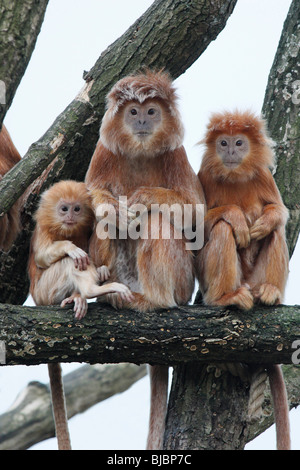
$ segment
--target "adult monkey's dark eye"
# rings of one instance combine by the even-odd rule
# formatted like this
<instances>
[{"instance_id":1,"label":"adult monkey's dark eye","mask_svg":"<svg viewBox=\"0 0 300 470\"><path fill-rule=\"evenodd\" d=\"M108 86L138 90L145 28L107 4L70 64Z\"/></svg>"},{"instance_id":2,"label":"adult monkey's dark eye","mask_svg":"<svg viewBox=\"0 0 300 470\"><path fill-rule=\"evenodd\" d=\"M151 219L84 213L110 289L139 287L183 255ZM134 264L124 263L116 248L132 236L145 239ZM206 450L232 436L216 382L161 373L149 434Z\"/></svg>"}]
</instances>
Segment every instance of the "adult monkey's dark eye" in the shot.
<instances>
[{"instance_id":1,"label":"adult monkey's dark eye","mask_svg":"<svg viewBox=\"0 0 300 470\"><path fill-rule=\"evenodd\" d=\"M227 147L227 142L224 140L221 141L221 146L225 147L226 145Z\"/></svg>"},{"instance_id":2,"label":"adult monkey's dark eye","mask_svg":"<svg viewBox=\"0 0 300 470\"><path fill-rule=\"evenodd\" d=\"M132 111L130 111L132 115L137 115L137 111L134 107L133 109L130 110Z\"/></svg>"},{"instance_id":3,"label":"adult monkey's dark eye","mask_svg":"<svg viewBox=\"0 0 300 470\"><path fill-rule=\"evenodd\" d=\"M155 113L155 109L151 108L148 110L148 115L154 115Z\"/></svg>"}]
</instances>

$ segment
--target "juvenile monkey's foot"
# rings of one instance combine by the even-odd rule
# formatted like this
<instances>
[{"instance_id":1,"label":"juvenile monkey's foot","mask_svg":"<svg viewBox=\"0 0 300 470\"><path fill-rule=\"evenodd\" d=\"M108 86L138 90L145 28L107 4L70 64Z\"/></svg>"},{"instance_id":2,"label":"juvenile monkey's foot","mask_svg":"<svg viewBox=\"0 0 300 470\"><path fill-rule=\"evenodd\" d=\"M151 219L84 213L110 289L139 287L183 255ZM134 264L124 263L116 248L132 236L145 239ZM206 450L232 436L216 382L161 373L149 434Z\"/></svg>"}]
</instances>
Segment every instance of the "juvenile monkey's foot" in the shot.
<instances>
[{"instance_id":1,"label":"juvenile monkey's foot","mask_svg":"<svg viewBox=\"0 0 300 470\"><path fill-rule=\"evenodd\" d=\"M244 310L250 310L253 306L253 297L247 285L243 285L235 291L224 295L219 299L215 301L209 303L210 305L223 306L235 305L240 308Z\"/></svg>"},{"instance_id":2,"label":"juvenile monkey's foot","mask_svg":"<svg viewBox=\"0 0 300 470\"><path fill-rule=\"evenodd\" d=\"M282 299L282 296L280 290L275 286L271 284L265 283L260 286L257 296L257 299L262 303L268 305L276 305L280 303Z\"/></svg>"},{"instance_id":3,"label":"juvenile monkey's foot","mask_svg":"<svg viewBox=\"0 0 300 470\"><path fill-rule=\"evenodd\" d=\"M75 313L75 317L78 321L85 317L86 314L88 309L88 305L86 299L85 299L78 295L74 295L72 296L67 298L62 301L60 307L64 307L68 304L74 303L74 307L73 309Z\"/></svg>"},{"instance_id":4,"label":"juvenile monkey's foot","mask_svg":"<svg viewBox=\"0 0 300 470\"><path fill-rule=\"evenodd\" d=\"M110 276L110 272L108 267L105 265L103 265L97 268L97 272L99 277L99 281L102 283L108 280Z\"/></svg>"}]
</instances>

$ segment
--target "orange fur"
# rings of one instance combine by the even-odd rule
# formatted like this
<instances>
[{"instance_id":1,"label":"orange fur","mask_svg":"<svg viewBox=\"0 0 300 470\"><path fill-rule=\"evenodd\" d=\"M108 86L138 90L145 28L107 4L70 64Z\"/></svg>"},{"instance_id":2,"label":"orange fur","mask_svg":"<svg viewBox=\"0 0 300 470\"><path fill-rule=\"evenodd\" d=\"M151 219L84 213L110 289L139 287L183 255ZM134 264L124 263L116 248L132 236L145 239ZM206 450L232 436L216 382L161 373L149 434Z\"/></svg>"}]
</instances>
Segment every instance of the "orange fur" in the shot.
<instances>
[{"instance_id":1,"label":"orange fur","mask_svg":"<svg viewBox=\"0 0 300 470\"><path fill-rule=\"evenodd\" d=\"M212 305L236 305L242 309L249 310L257 302L272 305L282 303L288 272L288 252L285 237L285 226L288 216L288 212L284 205L270 170L274 163L274 157L266 131L264 121L250 113L228 113L212 115L204 141L206 148L198 176L204 190L208 211L205 218L205 246L198 254L196 261L197 275L205 303ZM250 143L250 149L239 164L234 168L225 165L217 150L217 138L245 135ZM287 398L279 405L278 399L274 399L275 415L281 417L277 422L278 448L290 448L289 435L285 432L289 427ZM269 379L275 387L280 385L279 397L285 397L284 383L280 368L274 366L275 373Z\"/></svg>"},{"instance_id":2,"label":"orange fur","mask_svg":"<svg viewBox=\"0 0 300 470\"><path fill-rule=\"evenodd\" d=\"M125 195L128 199L128 209L133 204L143 204L146 208L145 218L152 204L190 204L204 204L202 188L188 161L182 142L183 136L183 128L177 107L175 90L171 81L166 73L147 72L123 78L113 88L108 97L108 108L104 117L100 131L100 137L86 176L86 183L91 192L95 209L102 204L111 204L115 207L120 221L121 216L118 212L118 198ZM193 254L185 248L184 239L176 239L177 228L175 222L170 231L170 239L153 239L123 240L119 238L101 243L94 232L91 240L89 252L97 267L108 262L112 277L123 282L132 288L135 300L126 305L142 312L164 307L186 304L192 296L194 285ZM168 374L160 373L160 366L154 366L150 368L151 384L151 398L150 425L147 448L161 448L166 406ZM160 109L162 120L160 127L143 141L138 141L125 124L124 115L129 103L143 108L152 104ZM159 218L153 223L161 235L165 225ZM114 299L110 297L110 301L114 304Z\"/></svg>"},{"instance_id":3,"label":"orange fur","mask_svg":"<svg viewBox=\"0 0 300 470\"><path fill-rule=\"evenodd\" d=\"M35 216L36 226L31 243L28 270L30 281L30 292L37 305L49 305L63 302L69 296L74 294L75 285L74 276L76 272L73 260L67 257L66 244L77 246L87 251L88 238L93 226L94 217L89 196L84 184L71 181L62 181L52 187L42 195L38 209ZM55 420L56 435L58 440L58 449L63 450L70 450L71 446L67 419L65 398L60 364L48 364L53 409ZM64 230L57 216L56 208L62 198L70 202L80 200L84 205L84 210L81 222L74 230ZM97 282L95 276L92 281Z\"/></svg>"},{"instance_id":4,"label":"orange fur","mask_svg":"<svg viewBox=\"0 0 300 470\"><path fill-rule=\"evenodd\" d=\"M61 181L53 186L41 196L41 200L37 211L35 215L36 227L32 238L28 269L31 283L30 287L30 291L37 304L49 305L62 302L67 295L73 294L71 273L74 262L70 259L66 258L67 252L65 251L73 245L87 252L89 238L92 232L94 221L94 214L91 205L91 200L84 183L79 183L72 181ZM68 229L62 228L56 214L56 209L57 205L61 199L65 199L69 201L80 201L84 206L82 217L80 223L75 226ZM61 270L59 264L54 264L64 259L65 268L69 267L69 275L66 270ZM60 272L64 276L65 282L62 283L58 282ZM40 282L42 278L47 279L47 285L43 285L44 281ZM51 265L51 270L46 271ZM67 278L70 282L66 282ZM51 289L47 288L51 285Z\"/></svg>"},{"instance_id":5,"label":"orange fur","mask_svg":"<svg viewBox=\"0 0 300 470\"><path fill-rule=\"evenodd\" d=\"M20 229L20 222L19 217L20 207L20 203L18 200L12 207L9 212L0 219L0 249L7 251L13 243ZM0 179L15 165L21 160L21 158L11 139L10 135L3 124L0 134Z\"/></svg>"},{"instance_id":6,"label":"orange fur","mask_svg":"<svg viewBox=\"0 0 300 470\"><path fill-rule=\"evenodd\" d=\"M92 195L94 208L102 204L111 204L118 210L118 196L127 196L129 205L141 203L150 209L151 204L195 204L204 202L202 188L188 161L182 142L182 126L176 106L176 95L172 83L165 73L155 73L148 71L147 73L130 76L119 81L108 95L108 109L104 117L100 132L100 138L90 164L85 181ZM146 150L131 153L131 148L135 146L131 135L122 123L122 114L124 106L131 101L146 102L150 99L159 100L164 108L163 125L151 139ZM109 268L113 277L117 279L116 272L118 249L118 242L114 241L104 243L99 241L95 232L90 243L89 252L97 267L104 264L110 259ZM170 286L160 282L161 296L148 291L139 278L140 294L144 295L143 303L138 296L131 307L138 308L143 304L145 309L161 307L161 298L169 296ZM169 252L175 254L178 248L182 254L182 259L187 259L192 272L192 260L177 239L173 244L171 240L165 255L169 258ZM194 283L186 273L186 262L182 272L182 284L187 280L186 290L180 302L186 303L192 294ZM143 261L149 249L146 244L136 241L134 250L138 253L137 257L142 266L148 264ZM136 265L131 274L135 279L140 276L141 270ZM168 133L168 142L160 136ZM180 265L176 265L176 276L180 270ZM167 260L168 270L172 269ZM126 243L125 250L130 246ZM176 288L174 284L174 296ZM160 259L162 265L164 260ZM154 244L148 240L149 244Z\"/></svg>"},{"instance_id":7,"label":"orange fur","mask_svg":"<svg viewBox=\"0 0 300 470\"><path fill-rule=\"evenodd\" d=\"M110 283L103 286L98 286L98 275L94 265L85 253L88 249L88 242L93 229L95 219L90 196L84 183L72 181L61 181L53 186L42 195L40 204L35 216L36 226L32 239L28 270L31 283L30 291L36 303L40 305L50 305L65 302L67 297L72 296L68 300L76 302L80 296L83 300L95 297L111 292L128 293L128 289L116 283ZM63 226L57 214L57 208L60 201L81 204L80 216L74 225ZM77 258L85 260L83 266L77 263ZM79 313L79 319L83 315Z\"/></svg>"},{"instance_id":8,"label":"orange fur","mask_svg":"<svg viewBox=\"0 0 300 470\"><path fill-rule=\"evenodd\" d=\"M288 217L288 212L283 203L279 192L269 168L273 161L273 156L269 143L269 139L265 134L265 125L263 121L249 113L227 113L212 117L205 139L206 149L198 175L204 190L208 210L205 220L205 236L207 244L199 255L199 281L206 302L218 304L223 296L227 296L226 304L230 304L230 294L236 290L225 286L226 280L221 271L217 282L210 269L218 271L217 264L222 263L227 266L227 272L236 272L234 285L238 288L245 284L249 285L253 298L262 301L265 297L260 294L260 286L264 283L273 285L279 289L280 295L269 296L267 303L278 303L282 301L288 273L288 253L286 244L284 227ZM244 132L252 142L250 152L236 169L226 169L220 158L216 155L215 142L218 135L223 134L235 135ZM229 235L227 243L222 235L222 230ZM202 261L209 258L209 264ZM244 308L249 308L249 300ZM218 249L220 242L223 249ZM223 262L223 253L226 257ZM217 259L215 253L219 253ZM238 305L243 308L243 304Z\"/></svg>"},{"instance_id":9,"label":"orange fur","mask_svg":"<svg viewBox=\"0 0 300 470\"><path fill-rule=\"evenodd\" d=\"M92 231L95 219L90 196L84 183L72 181L60 181L43 194L35 216L36 226L32 239L29 260L28 270L30 281L30 292L37 305L46 305L61 304L62 307L73 302L77 319L82 319L86 313L87 309L86 299L96 297L104 294L118 292L127 298L130 293L126 287L117 283L110 283L103 286L98 285L99 277L95 267L85 252L88 248L88 241ZM60 367L56 364L48 364L52 399L58 445L60 450L67 450L71 449L67 420L64 394ZM75 213L69 215L72 223L66 225L67 216L60 214L58 209L61 203L65 206L77 206Z\"/></svg>"}]
</instances>

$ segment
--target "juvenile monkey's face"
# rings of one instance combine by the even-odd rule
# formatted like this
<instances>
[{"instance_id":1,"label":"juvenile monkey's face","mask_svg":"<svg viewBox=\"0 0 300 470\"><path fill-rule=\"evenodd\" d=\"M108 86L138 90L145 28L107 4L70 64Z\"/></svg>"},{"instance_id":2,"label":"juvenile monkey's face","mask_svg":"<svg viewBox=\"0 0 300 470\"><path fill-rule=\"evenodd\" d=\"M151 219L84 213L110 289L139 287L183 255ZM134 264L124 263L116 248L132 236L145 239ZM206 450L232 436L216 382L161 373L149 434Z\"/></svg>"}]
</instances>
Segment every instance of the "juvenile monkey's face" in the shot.
<instances>
[{"instance_id":1,"label":"juvenile monkey's face","mask_svg":"<svg viewBox=\"0 0 300 470\"><path fill-rule=\"evenodd\" d=\"M124 122L125 126L132 135L139 140L143 141L151 136L161 127L163 119L163 111L160 105L156 102L152 101L147 102L142 104L131 102L124 106Z\"/></svg>"},{"instance_id":2,"label":"juvenile monkey's face","mask_svg":"<svg viewBox=\"0 0 300 470\"><path fill-rule=\"evenodd\" d=\"M82 206L79 201L69 201L62 199L58 203L56 209L56 214L61 225L64 229L72 229L81 221L84 216Z\"/></svg>"},{"instance_id":3,"label":"juvenile monkey's face","mask_svg":"<svg viewBox=\"0 0 300 470\"><path fill-rule=\"evenodd\" d=\"M238 167L247 156L250 151L250 143L248 138L243 134L232 135L223 134L217 137L216 144L216 150L218 155L221 159L225 167L229 169L229 170L233 170Z\"/></svg>"}]
</instances>

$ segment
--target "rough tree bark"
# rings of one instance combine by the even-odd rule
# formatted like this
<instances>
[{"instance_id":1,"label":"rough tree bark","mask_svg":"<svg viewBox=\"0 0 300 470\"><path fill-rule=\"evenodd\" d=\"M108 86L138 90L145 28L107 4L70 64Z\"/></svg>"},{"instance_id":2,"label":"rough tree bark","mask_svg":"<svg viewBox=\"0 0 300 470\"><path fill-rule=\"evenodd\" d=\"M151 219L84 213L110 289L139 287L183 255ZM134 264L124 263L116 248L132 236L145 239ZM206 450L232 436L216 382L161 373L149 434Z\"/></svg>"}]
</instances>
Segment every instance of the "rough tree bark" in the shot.
<instances>
[{"instance_id":1,"label":"rough tree bark","mask_svg":"<svg viewBox=\"0 0 300 470\"><path fill-rule=\"evenodd\" d=\"M32 145L20 164L5 176L0 184L0 215L6 212L31 182L32 184L26 193L22 218L23 231L9 254L0 253L0 301L19 305L25 301L28 290L28 282L26 270L30 236L33 228L32 217L40 191L59 179L69 178L78 180L83 179L98 138L98 130L105 106L105 97L110 88L120 77L133 72L143 66L165 67L175 79L187 69L216 37L225 26L228 18L232 12L237 0L192 0L188 2L182 2L178 0L156 0L146 12L116 41L103 52L93 68L85 76L86 84L77 97L57 119L51 127L39 141ZM45 170L41 178L35 178Z\"/></svg>"},{"instance_id":2,"label":"rough tree bark","mask_svg":"<svg viewBox=\"0 0 300 470\"><path fill-rule=\"evenodd\" d=\"M0 129L6 113L10 106L18 86L28 64L36 42L44 17L49 0L24 0L20 2L19 0L3 0L0 5L0 35L1 39L0 54L0 79L5 88L4 90L5 100L0 100Z\"/></svg>"},{"instance_id":3,"label":"rough tree bark","mask_svg":"<svg viewBox=\"0 0 300 470\"><path fill-rule=\"evenodd\" d=\"M196 366L185 365L175 368L168 412L165 439L166 449L243 449L249 432L249 424L246 420L249 389L249 383L244 382L223 370L217 378L212 369L200 364ZM300 4L298 0L293 0L287 16L274 62L269 76L263 109L263 113L267 119L271 137L277 142L276 151L278 165L275 177L285 203L290 210L290 220L287 230L287 236L290 254L292 254L298 238L300 223L300 209L299 205L300 195L300 149L299 144L300 130L299 101L295 100L294 82L300 75L298 55L300 42ZM260 333L263 335L263 318ZM277 360L274 353L274 363L283 361ZM285 322L284 316L277 320ZM240 360L244 361L243 357L239 354Z\"/></svg>"},{"instance_id":4,"label":"rough tree bark","mask_svg":"<svg viewBox=\"0 0 300 470\"><path fill-rule=\"evenodd\" d=\"M74 314L71 308L63 309L59 307L29 307L0 304L0 340L6 344L6 365L34 365L51 362L117 363L122 362L158 364L179 364L197 361L201 363L222 362L271 363L276 362L290 364L293 352L292 343L300 337L300 306L279 306L272 308L260 306L246 313L234 308L223 308L192 305L142 314L132 310L115 311L111 306L94 302L89 305L88 315L80 322L74 320Z\"/></svg>"},{"instance_id":5,"label":"rough tree bark","mask_svg":"<svg viewBox=\"0 0 300 470\"><path fill-rule=\"evenodd\" d=\"M290 216L287 227L287 237L289 241L290 256L292 256L298 237L300 226L300 115L299 111L300 103L300 64L299 60L300 38L300 1L293 1L286 19L276 55L269 76L262 112L267 120L270 133L276 144L277 165L275 178L284 201L290 212Z\"/></svg>"}]
</instances>

